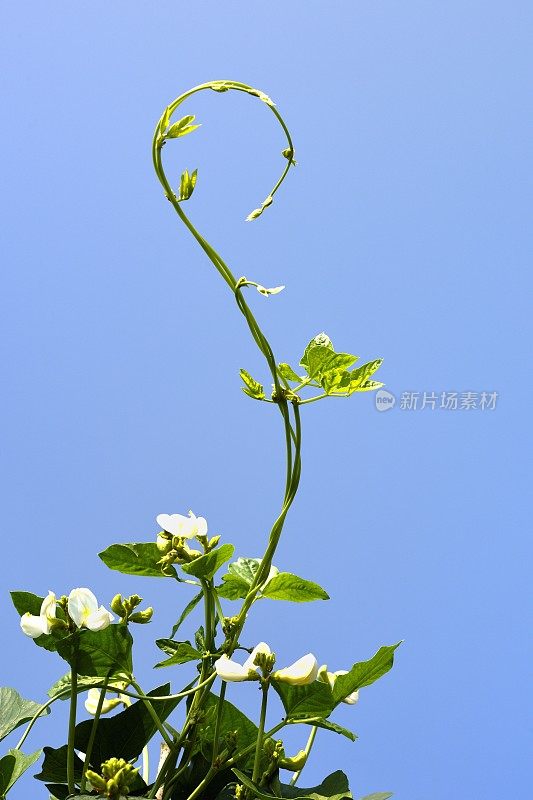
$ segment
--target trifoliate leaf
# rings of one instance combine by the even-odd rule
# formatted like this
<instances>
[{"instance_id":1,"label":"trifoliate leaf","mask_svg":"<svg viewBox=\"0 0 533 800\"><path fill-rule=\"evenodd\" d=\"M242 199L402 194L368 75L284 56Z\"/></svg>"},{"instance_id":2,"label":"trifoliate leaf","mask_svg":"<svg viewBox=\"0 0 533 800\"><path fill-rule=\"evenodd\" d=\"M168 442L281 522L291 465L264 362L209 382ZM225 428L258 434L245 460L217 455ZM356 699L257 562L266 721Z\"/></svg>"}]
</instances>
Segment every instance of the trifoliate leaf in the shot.
<instances>
[{"instance_id":1,"label":"trifoliate leaf","mask_svg":"<svg viewBox=\"0 0 533 800\"><path fill-rule=\"evenodd\" d=\"M174 567L170 565L167 574L163 574L160 563L161 554L155 542L135 543L114 544L98 554L102 561L111 569L125 574L155 577L176 577L176 571Z\"/></svg>"},{"instance_id":2,"label":"trifoliate leaf","mask_svg":"<svg viewBox=\"0 0 533 800\"><path fill-rule=\"evenodd\" d=\"M198 594L194 596L190 602L185 607L177 621L174 625L171 634L171 638L173 638L182 624L189 615L199 603L203 596L203 592L199 592Z\"/></svg>"},{"instance_id":3,"label":"trifoliate leaf","mask_svg":"<svg viewBox=\"0 0 533 800\"><path fill-rule=\"evenodd\" d=\"M355 389L355 392L370 391L376 390L380 388L386 384L376 381L371 380L367 380L367 381Z\"/></svg>"},{"instance_id":4,"label":"trifoliate leaf","mask_svg":"<svg viewBox=\"0 0 533 800\"><path fill-rule=\"evenodd\" d=\"M163 136L169 124L171 113L170 109L171 108L167 107L161 119L160 132Z\"/></svg>"},{"instance_id":5,"label":"trifoliate leaf","mask_svg":"<svg viewBox=\"0 0 533 800\"><path fill-rule=\"evenodd\" d=\"M180 183L180 187L179 198L181 202L190 198L194 190L196 184L197 178L197 169L195 169L190 175L187 169L182 173Z\"/></svg>"},{"instance_id":6,"label":"trifoliate leaf","mask_svg":"<svg viewBox=\"0 0 533 800\"><path fill-rule=\"evenodd\" d=\"M29 721L41 709L41 704L35 702L24 698L13 688L9 687L0 687L0 740L4 738L10 733L25 722ZM45 716L50 713L50 709L46 708L40 712L40 716Z\"/></svg>"},{"instance_id":7,"label":"trifoliate leaf","mask_svg":"<svg viewBox=\"0 0 533 800\"><path fill-rule=\"evenodd\" d=\"M281 572L270 579L262 590L262 594L265 598L295 602L308 602L320 599L325 600L329 599L329 596L325 590L317 584L299 577L290 573Z\"/></svg>"},{"instance_id":8,"label":"trifoliate leaf","mask_svg":"<svg viewBox=\"0 0 533 800\"><path fill-rule=\"evenodd\" d=\"M35 763L43 751L39 750L27 756L18 749L10 749L7 754L0 759L0 797L3 799L14 784L29 767Z\"/></svg>"},{"instance_id":9,"label":"trifoliate leaf","mask_svg":"<svg viewBox=\"0 0 533 800\"><path fill-rule=\"evenodd\" d=\"M240 375L246 386L241 388L246 394L254 399L260 400L265 399L264 386L258 382L245 370L241 368Z\"/></svg>"},{"instance_id":10,"label":"trifoliate leaf","mask_svg":"<svg viewBox=\"0 0 533 800\"><path fill-rule=\"evenodd\" d=\"M165 133L166 138L178 138L188 134L197 129L201 125L194 125L190 124L195 120L195 115L187 115L171 126L166 134Z\"/></svg>"},{"instance_id":11,"label":"trifoliate leaf","mask_svg":"<svg viewBox=\"0 0 533 800\"><path fill-rule=\"evenodd\" d=\"M219 596L228 599L233 600L242 599L246 597L250 588L261 565L261 559L239 557L236 561L229 564L227 573L222 576L223 582L217 589Z\"/></svg>"},{"instance_id":12,"label":"trifoliate leaf","mask_svg":"<svg viewBox=\"0 0 533 800\"><path fill-rule=\"evenodd\" d=\"M304 378L303 378L296 373L288 363L279 363L278 366L278 371L280 376L286 380L298 383L301 383Z\"/></svg>"},{"instance_id":13,"label":"trifoliate leaf","mask_svg":"<svg viewBox=\"0 0 533 800\"><path fill-rule=\"evenodd\" d=\"M348 387L348 394L351 394L359 389L379 368L383 364L383 359L376 359L376 360L363 364L362 366L354 370L350 374L350 383Z\"/></svg>"},{"instance_id":14,"label":"trifoliate leaf","mask_svg":"<svg viewBox=\"0 0 533 800\"><path fill-rule=\"evenodd\" d=\"M326 333L322 332L313 338L308 344L300 361L300 365L307 368L308 364L308 360L309 352L316 347L327 347L329 350L334 351L333 345L330 338Z\"/></svg>"},{"instance_id":15,"label":"trifoliate leaf","mask_svg":"<svg viewBox=\"0 0 533 800\"><path fill-rule=\"evenodd\" d=\"M232 557L235 549L234 545L228 543L212 551L195 559L189 563L181 565L184 572L201 579L208 579L212 578L219 568Z\"/></svg>"},{"instance_id":16,"label":"trifoliate leaf","mask_svg":"<svg viewBox=\"0 0 533 800\"><path fill-rule=\"evenodd\" d=\"M394 652L401 643L401 641L392 646L382 646L373 657L367 661L355 663L345 675L341 675L336 678L333 688L333 696L336 704L339 703L351 693L371 684L377 680L392 668L394 660Z\"/></svg>"},{"instance_id":17,"label":"trifoliate leaf","mask_svg":"<svg viewBox=\"0 0 533 800\"><path fill-rule=\"evenodd\" d=\"M393 795L393 793L387 792L380 792L376 793L373 793L360 799L362 800L389 800Z\"/></svg>"},{"instance_id":18,"label":"trifoliate leaf","mask_svg":"<svg viewBox=\"0 0 533 800\"><path fill-rule=\"evenodd\" d=\"M168 658L156 664L154 668L159 668L177 665L201 659L202 654L187 641L183 642L179 642L169 639L160 639L155 641L158 647L168 654Z\"/></svg>"}]
</instances>

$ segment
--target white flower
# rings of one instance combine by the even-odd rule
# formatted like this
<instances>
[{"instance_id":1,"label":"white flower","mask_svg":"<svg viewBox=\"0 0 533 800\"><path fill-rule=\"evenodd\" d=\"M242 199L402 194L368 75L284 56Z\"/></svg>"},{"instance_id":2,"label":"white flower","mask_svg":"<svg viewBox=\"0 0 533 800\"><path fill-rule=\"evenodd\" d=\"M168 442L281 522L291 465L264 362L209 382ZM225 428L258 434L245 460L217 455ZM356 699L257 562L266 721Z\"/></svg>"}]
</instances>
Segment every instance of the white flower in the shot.
<instances>
[{"instance_id":1,"label":"white flower","mask_svg":"<svg viewBox=\"0 0 533 800\"><path fill-rule=\"evenodd\" d=\"M274 295L280 293L286 287L283 285L271 288L267 288L257 283L256 288L259 293L265 296Z\"/></svg>"},{"instance_id":2,"label":"white flower","mask_svg":"<svg viewBox=\"0 0 533 800\"><path fill-rule=\"evenodd\" d=\"M104 699L100 714L106 714L121 704L128 705L130 704L129 698L125 695L120 694L118 697L108 698ZM94 716L96 712L102 690L95 688L88 690L88 695L84 704L88 713Z\"/></svg>"},{"instance_id":3,"label":"white flower","mask_svg":"<svg viewBox=\"0 0 533 800\"><path fill-rule=\"evenodd\" d=\"M37 638L42 635L50 633L50 623L56 616L56 608L57 606L55 594L50 590L42 602L39 616L33 615L28 612L21 617L20 625L24 633L32 638Z\"/></svg>"},{"instance_id":4,"label":"white flower","mask_svg":"<svg viewBox=\"0 0 533 800\"><path fill-rule=\"evenodd\" d=\"M192 511L189 511L189 515L173 514L174 515L162 514L158 515L156 519L157 524L165 531L175 536L189 539L197 536L206 535L208 528L206 520L202 517L196 517Z\"/></svg>"},{"instance_id":5,"label":"white flower","mask_svg":"<svg viewBox=\"0 0 533 800\"><path fill-rule=\"evenodd\" d=\"M329 684L331 689L333 689L336 679L339 676L347 674L347 670L340 670L333 672L328 672L326 664L320 667L318 674L318 680ZM359 692L356 690L345 697L342 702L352 705L357 703L359 698Z\"/></svg>"},{"instance_id":6,"label":"white flower","mask_svg":"<svg viewBox=\"0 0 533 800\"><path fill-rule=\"evenodd\" d=\"M99 631L108 627L110 623L114 621L113 615L103 606L99 606L95 596L88 588L78 588L71 591L68 600L68 614L78 628L84 627L94 631Z\"/></svg>"},{"instance_id":7,"label":"white flower","mask_svg":"<svg viewBox=\"0 0 533 800\"><path fill-rule=\"evenodd\" d=\"M275 671L272 675L273 679L293 685L305 685L313 682L317 679L318 667L317 660L313 654L309 653L298 660L288 667L281 670Z\"/></svg>"},{"instance_id":8,"label":"white flower","mask_svg":"<svg viewBox=\"0 0 533 800\"><path fill-rule=\"evenodd\" d=\"M250 680L256 680L259 676L259 672L258 668L254 663L257 653L263 653L270 656L271 651L267 643L260 642L242 665L237 662L232 660L225 654L220 657L214 664L217 675L225 681L232 682L236 682Z\"/></svg>"}]
</instances>

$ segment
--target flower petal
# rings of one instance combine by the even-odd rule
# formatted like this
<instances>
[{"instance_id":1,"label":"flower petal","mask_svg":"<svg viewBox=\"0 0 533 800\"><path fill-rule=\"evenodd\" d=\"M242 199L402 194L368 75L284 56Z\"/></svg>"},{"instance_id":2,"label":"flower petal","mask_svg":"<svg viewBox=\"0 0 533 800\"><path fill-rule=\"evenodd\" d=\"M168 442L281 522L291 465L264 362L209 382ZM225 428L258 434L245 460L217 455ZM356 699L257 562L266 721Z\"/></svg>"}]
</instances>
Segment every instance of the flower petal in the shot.
<instances>
[{"instance_id":1,"label":"flower petal","mask_svg":"<svg viewBox=\"0 0 533 800\"><path fill-rule=\"evenodd\" d=\"M22 631L28 636L35 639L44 634L48 634L49 630L48 620L42 616L32 615L28 612L21 617L20 624Z\"/></svg>"},{"instance_id":2,"label":"flower petal","mask_svg":"<svg viewBox=\"0 0 533 800\"><path fill-rule=\"evenodd\" d=\"M317 660L313 654L309 653L298 660L288 667L284 669L274 672L272 676L275 680L285 682L291 685L305 685L311 683L317 678L318 670Z\"/></svg>"},{"instance_id":3,"label":"flower petal","mask_svg":"<svg viewBox=\"0 0 533 800\"><path fill-rule=\"evenodd\" d=\"M114 621L114 617L104 606L100 606L98 609L87 616L84 621L84 626L91 631L99 631L106 628Z\"/></svg>"},{"instance_id":4,"label":"flower petal","mask_svg":"<svg viewBox=\"0 0 533 800\"><path fill-rule=\"evenodd\" d=\"M40 616L45 618L48 622L56 617L56 610L57 606L56 597L55 593L50 590L47 595L42 602L40 612Z\"/></svg>"},{"instance_id":5,"label":"flower petal","mask_svg":"<svg viewBox=\"0 0 533 800\"><path fill-rule=\"evenodd\" d=\"M94 688L89 690L87 698L84 704L88 713L94 716L96 712L101 693L100 689ZM105 698L100 713L104 715L123 703L119 696L114 698Z\"/></svg>"},{"instance_id":6,"label":"flower petal","mask_svg":"<svg viewBox=\"0 0 533 800\"><path fill-rule=\"evenodd\" d=\"M250 677L250 670L230 659L226 655L222 655L215 663L214 665L217 675L224 680L230 682L238 682L248 680Z\"/></svg>"},{"instance_id":7,"label":"flower petal","mask_svg":"<svg viewBox=\"0 0 533 800\"><path fill-rule=\"evenodd\" d=\"M156 522L162 529L175 536L184 536L183 529L188 523L188 518L180 514L175 514L171 515L167 514L159 514L156 518Z\"/></svg>"},{"instance_id":8,"label":"flower petal","mask_svg":"<svg viewBox=\"0 0 533 800\"><path fill-rule=\"evenodd\" d=\"M257 667L254 663L256 657L258 653L263 653L267 655L271 655L271 650L268 644L264 642L259 642L254 648L252 652L249 656L244 663L243 667L248 670L253 670L257 671Z\"/></svg>"},{"instance_id":9,"label":"flower petal","mask_svg":"<svg viewBox=\"0 0 533 800\"><path fill-rule=\"evenodd\" d=\"M77 627L82 627L87 617L98 609L98 604L95 596L88 588L78 588L72 590L69 595L68 602L68 614L74 622Z\"/></svg>"},{"instance_id":10,"label":"flower petal","mask_svg":"<svg viewBox=\"0 0 533 800\"><path fill-rule=\"evenodd\" d=\"M194 531L193 536L204 536L207 534L208 528L206 519L202 517L196 517L191 510L189 512L189 516L194 522Z\"/></svg>"}]
</instances>

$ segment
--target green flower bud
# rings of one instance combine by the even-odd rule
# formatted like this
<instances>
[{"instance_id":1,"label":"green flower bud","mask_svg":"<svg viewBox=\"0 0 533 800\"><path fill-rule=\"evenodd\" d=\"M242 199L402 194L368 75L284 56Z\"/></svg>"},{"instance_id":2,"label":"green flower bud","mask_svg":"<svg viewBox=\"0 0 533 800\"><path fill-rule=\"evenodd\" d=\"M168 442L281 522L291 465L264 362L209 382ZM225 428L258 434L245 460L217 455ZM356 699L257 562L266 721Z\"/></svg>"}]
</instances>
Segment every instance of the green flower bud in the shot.
<instances>
[{"instance_id":1,"label":"green flower bud","mask_svg":"<svg viewBox=\"0 0 533 800\"><path fill-rule=\"evenodd\" d=\"M105 793L107 790L107 781L99 775L93 771L87 768L86 774L87 778L95 790L100 793Z\"/></svg>"},{"instance_id":2,"label":"green flower bud","mask_svg":"<svg viewBox=\"0 0 533 800\"><path fill-rule=\"evenodd\" d=\"M147 624L151 619L153 615L153 607L149 607L143 611L135 612L129 617L129 621L134 623L143 624Z\"/></svg>"},{"instance_id":3,"label":"green flower bud","mask_svg":"<svg viewBox=\"0 0 533 800\"><path fill-rule=\"evenodd\" d=\"M290 161L291 165L295 166L298 164L297 163L294 159L294 150L290 148L285 148L287 149L281 150L282 154L286 159Z\"/></svg>"},{"instance_id":4,"label":"green flower bud","mask_svg":"<svg viewBox=\"0 0 533 800\"><path fill-rule=\"evenodd\" d=\"M209 551L215 548L217 544L218 544L222 536L218 535L211 538L208 543L208 549Z\"/></svg>"},{"instance_id":5,"label":"green flower bud","mask_svg":"<svg viewBox=\"0 0 533 800\"><path fill-rule=\"evenodd\" d=\"M137 607L142 601L142 597L136 594L132 595L124 601L125 608L130 611Z\"/></svg>"},{"instance_id":6,"label":"green flower bud","mask_svg":"<svg viewBox=\"0 0 533 800\"><path fill-rule=\"evenodd\" d=\"M252 221L258 218L262 214L263 210L263 208L256 208L247 216L245 221Z\"/></svg>"},{"instance_id":7,"label":"green flower bud","mask_svg":"<svg viewBox=\"0 0 533 800\"><path fill-rule=\"evenodd\" d=\"M122 617L126 615L126 611L121 594L116 594L113 598L110 604L111 609L118 615Z\"/></svg>"}]
</instances>

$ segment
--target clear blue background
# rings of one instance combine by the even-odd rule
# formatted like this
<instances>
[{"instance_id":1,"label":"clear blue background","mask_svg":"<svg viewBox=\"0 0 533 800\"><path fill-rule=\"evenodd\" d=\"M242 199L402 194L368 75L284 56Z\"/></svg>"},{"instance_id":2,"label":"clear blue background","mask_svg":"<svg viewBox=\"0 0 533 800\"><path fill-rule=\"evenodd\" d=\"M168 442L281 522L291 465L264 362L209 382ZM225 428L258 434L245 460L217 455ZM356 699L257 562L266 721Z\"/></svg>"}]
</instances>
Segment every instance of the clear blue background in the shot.
<instances>
[{"instance_id":1,"label":"clear blue background","mask_svg":"<svg viewBox=\"0 0 533 800\"><path fill-rule=\"evenodd\" d=\"M304 786L341 767L348 771L355 796L390 789L399 800L521 797L526 789L526 600L530 581L527 498L531 393L526 384L530 361L532 7L528 2L350 2L56 2L4 3L0 12L2 327L2 661L0 681L38 700L65 667L21 634L6 591L11 588L62 593L87 584L107 603L115 592L139 592L158 609L152 624L140 630L135 670L146 689L171 677L177 690L183 676L150 672L158 654L152 639L166 635L189 591L164 581L129 578L106 570L95 554L113 541L150 540L156 532L155 514L195 511L243 555L258 556L283 491L283 432L274 408L249 401L239 390L239 367L266 379L266 372L226 287L173 214L152 174L149 149L153 127L167 101L204 80L229 78L254 84L274 97L293 131L299 163L266 215L252 226L242 220L266 195L282 164L283 139L264 105L242 95L205 93L189 104L203 128L166 151L170 176L199 166L199 182L188 212L239 274L288 289L273 299L249 296L280 360L296 362L310 336L325 329L339 349L386 359L380 375L391 391L498 391L495 411L376 411L372 394L311 405L304 410L304 478L275 562L329 588L332 601L301 606L261 603L243 641L268 640L284 664L310 650L336 670L368 657L382 644L404 639L393 672L362 693L359 706L341 708L336 719L359 733L356 744L321 731ZM66 740L66 706L58 708L32 735L27 750ZM253 712L259 702L253 686L235 687L228 696ZM28 776L12 794L13 799L47 794ZM303 730L290 738L295 749L305 740Z\"/></svg>"}]
</instances>

